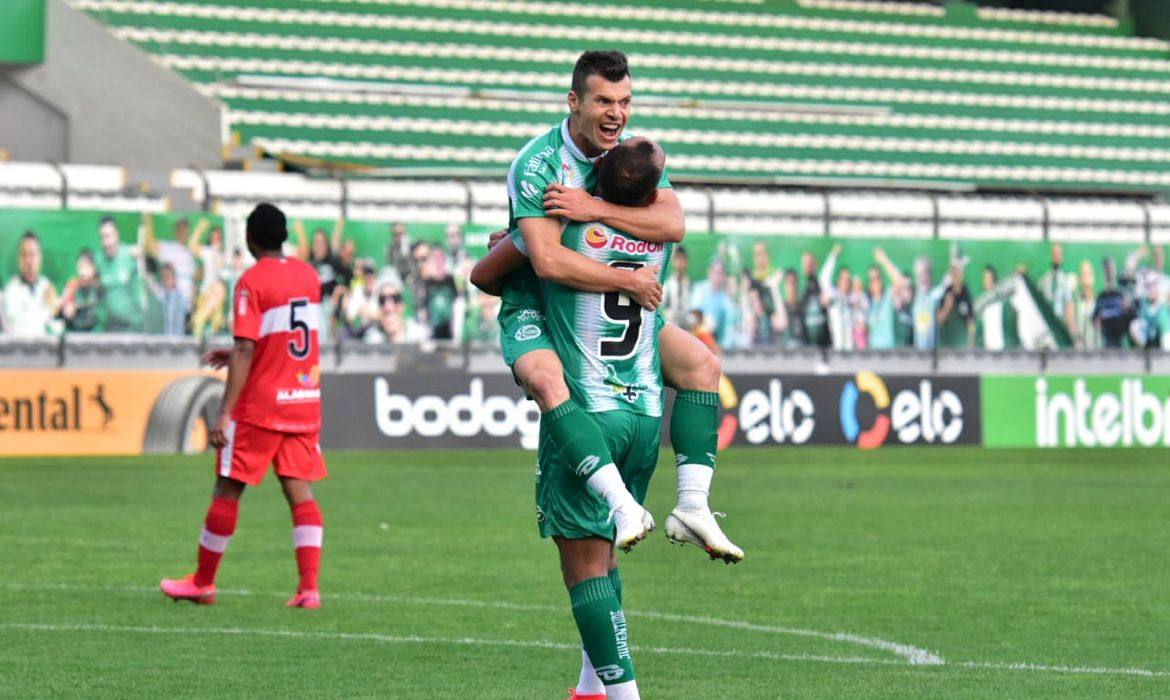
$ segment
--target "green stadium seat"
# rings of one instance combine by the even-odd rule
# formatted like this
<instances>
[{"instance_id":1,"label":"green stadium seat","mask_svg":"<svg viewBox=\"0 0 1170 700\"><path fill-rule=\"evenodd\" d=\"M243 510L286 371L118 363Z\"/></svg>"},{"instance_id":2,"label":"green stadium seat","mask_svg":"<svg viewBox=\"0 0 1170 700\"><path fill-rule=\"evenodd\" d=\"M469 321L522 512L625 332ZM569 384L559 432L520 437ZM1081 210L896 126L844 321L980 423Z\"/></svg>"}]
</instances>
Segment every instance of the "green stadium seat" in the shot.
<instances>
[{"instance_id":1,"label":"green stadium seat","mask_svg":"<svg viewBox=\"0 0 1170 700\"><path fill-rule=\"evenodd\" d=\"M769 184L822 179L827 182L1090 192L1161 192L1170 188L1170 54L1167 42L1129 36L1110 18L914 3L802 0L761 5L674 0L640 8L617 3L368 0L361 2L237 0L229 4L204 2L134 3L123 0L78 0L76 4L226 105L230 129L269 153L399 170L457 168L501 176L518 146L562 115L572 61L604 27L607 43L630 53L636 93L633 129L664 143L675 179Z\"/></svg>"}]
</instances>

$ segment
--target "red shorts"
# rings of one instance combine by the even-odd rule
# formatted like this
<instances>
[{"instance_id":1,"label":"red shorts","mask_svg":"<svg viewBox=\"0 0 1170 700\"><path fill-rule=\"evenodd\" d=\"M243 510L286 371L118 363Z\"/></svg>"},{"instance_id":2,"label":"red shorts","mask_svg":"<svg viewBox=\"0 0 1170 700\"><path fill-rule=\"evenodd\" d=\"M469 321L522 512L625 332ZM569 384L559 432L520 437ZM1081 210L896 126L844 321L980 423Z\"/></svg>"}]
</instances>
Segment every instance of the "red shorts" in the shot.
<instances>
[{"instance_id":1,"label":"red shorts","mask_svg":"<svg viewBox=\"0 0 1170 700\"><path fill-rule=\"evenodd\" d=\"M216 466L218 475L240 481L253 486L260 484L266 473L269 465L273 463L277 475L311 482L323 479L326 475L325 464L319 448L319 433L285 433L270 430L249 424L231 421L226 432L227 445L217 451Z\"/></svg>"}]
</instances>

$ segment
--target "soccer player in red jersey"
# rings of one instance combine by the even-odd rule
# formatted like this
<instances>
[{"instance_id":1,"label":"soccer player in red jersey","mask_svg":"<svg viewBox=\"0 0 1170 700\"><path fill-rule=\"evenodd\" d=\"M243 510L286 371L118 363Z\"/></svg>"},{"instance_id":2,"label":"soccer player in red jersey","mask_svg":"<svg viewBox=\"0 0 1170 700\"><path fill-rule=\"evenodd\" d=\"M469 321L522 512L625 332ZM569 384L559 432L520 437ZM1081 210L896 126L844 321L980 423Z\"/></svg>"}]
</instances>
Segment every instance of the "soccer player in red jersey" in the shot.
<instances>
[{"instance_id":1,"label":"soccer player in red jersey","mask_svg":"<svg viewBox=\"0 0 1170 700\"><path fill-rule=\"evenodd\" d=\"M304 262L282 256L282 245L288 236L285 214L270 204L259 204L248 217L246 226L247 244L257 263L240 277L234 297L234 348L206 353L202 361L216 368L228 366L228 377L219 418L209 436L209 443L217 449L215 487L199 542L196 572L180 579L162 579L160 588L169 598L204 604L215 603L215 573L237 523L239 501L247 485L258 485L272 463L292 512L294 545L300 580L296 595L286 604L290 607L317 608L321 605L317 581L323 532L322 519L309 484L327 475L317 438L321 427L318 350L320 284L316 271Z\"/></svg>"}]
</instances>

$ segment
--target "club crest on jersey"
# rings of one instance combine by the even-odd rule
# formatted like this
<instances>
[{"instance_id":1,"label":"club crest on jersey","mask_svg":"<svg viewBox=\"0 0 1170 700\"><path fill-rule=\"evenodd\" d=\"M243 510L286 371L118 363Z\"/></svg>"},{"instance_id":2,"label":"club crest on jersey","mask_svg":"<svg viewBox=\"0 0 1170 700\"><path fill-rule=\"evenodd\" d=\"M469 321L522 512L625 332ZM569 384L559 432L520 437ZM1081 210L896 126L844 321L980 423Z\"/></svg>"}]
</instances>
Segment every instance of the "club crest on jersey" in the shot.
<instances>
[{"instance_id":1,"label":"club crest on jersey","mask_svg":"<svg viewBox=\"0 0 1170 700\"><path fill-rule=\"evenodd\" d=\"M533 324L526 324L517 330L514 337L518 341L525 341L532 340L542 335L542 332L540 328Z\"/></svg>"},{"instance_id":2,"label":"club crest on jersey","mask_svg":"<svg viewBox=\"0 0 1170 700\"><path fill-rule=\"evenodd\" d=\"M584 236L585 241L591 248L598 249L604 248L609 241L609 239L604 230L598 227L590 227L586 229Z\"/></svg>"}]
</instances>

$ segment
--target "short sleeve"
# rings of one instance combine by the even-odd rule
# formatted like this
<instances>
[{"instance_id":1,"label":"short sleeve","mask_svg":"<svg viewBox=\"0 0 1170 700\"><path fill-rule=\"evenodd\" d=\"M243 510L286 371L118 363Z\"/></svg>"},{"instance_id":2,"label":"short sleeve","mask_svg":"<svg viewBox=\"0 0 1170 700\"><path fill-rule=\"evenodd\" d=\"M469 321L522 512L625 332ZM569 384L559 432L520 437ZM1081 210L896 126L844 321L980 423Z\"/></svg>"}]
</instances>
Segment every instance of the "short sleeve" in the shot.
<instances>
[{"instance_id":1,"label":"short sleeve","mask_svg":"<svg viewBox=\"0 0 1170 700\"><path fill-rule=\"evenodd\" d=\"M245 275L240 281L236 289L233 310L234 321L233 330L234 337L255 340L259 340L262 317L258 295L251 287L251 280Z\"/></svg>"},{"instance_id":2,"label":"short sleeve","mask_svg":"<svg viewBox=\"0 0 1170 700\"><path fill-rule=\"evenodd\" d=\"M508 189L513 219L546 217L543 201L546 187L553 182L552 169L545 159L525 159L523 152L513 165L509 174Z\"/></svg>"},{"instance_id":3,"label":"short sleeve","mask_svg":"<svg viewBox=\"0 0 1170 700\"><path fill-rule=\"evenodd\" d=\"M518 252L519 252L526 257L530 257L528 251L526 244L519 228L509 231L509 237Z\"/></svg>"}]
</instances>

